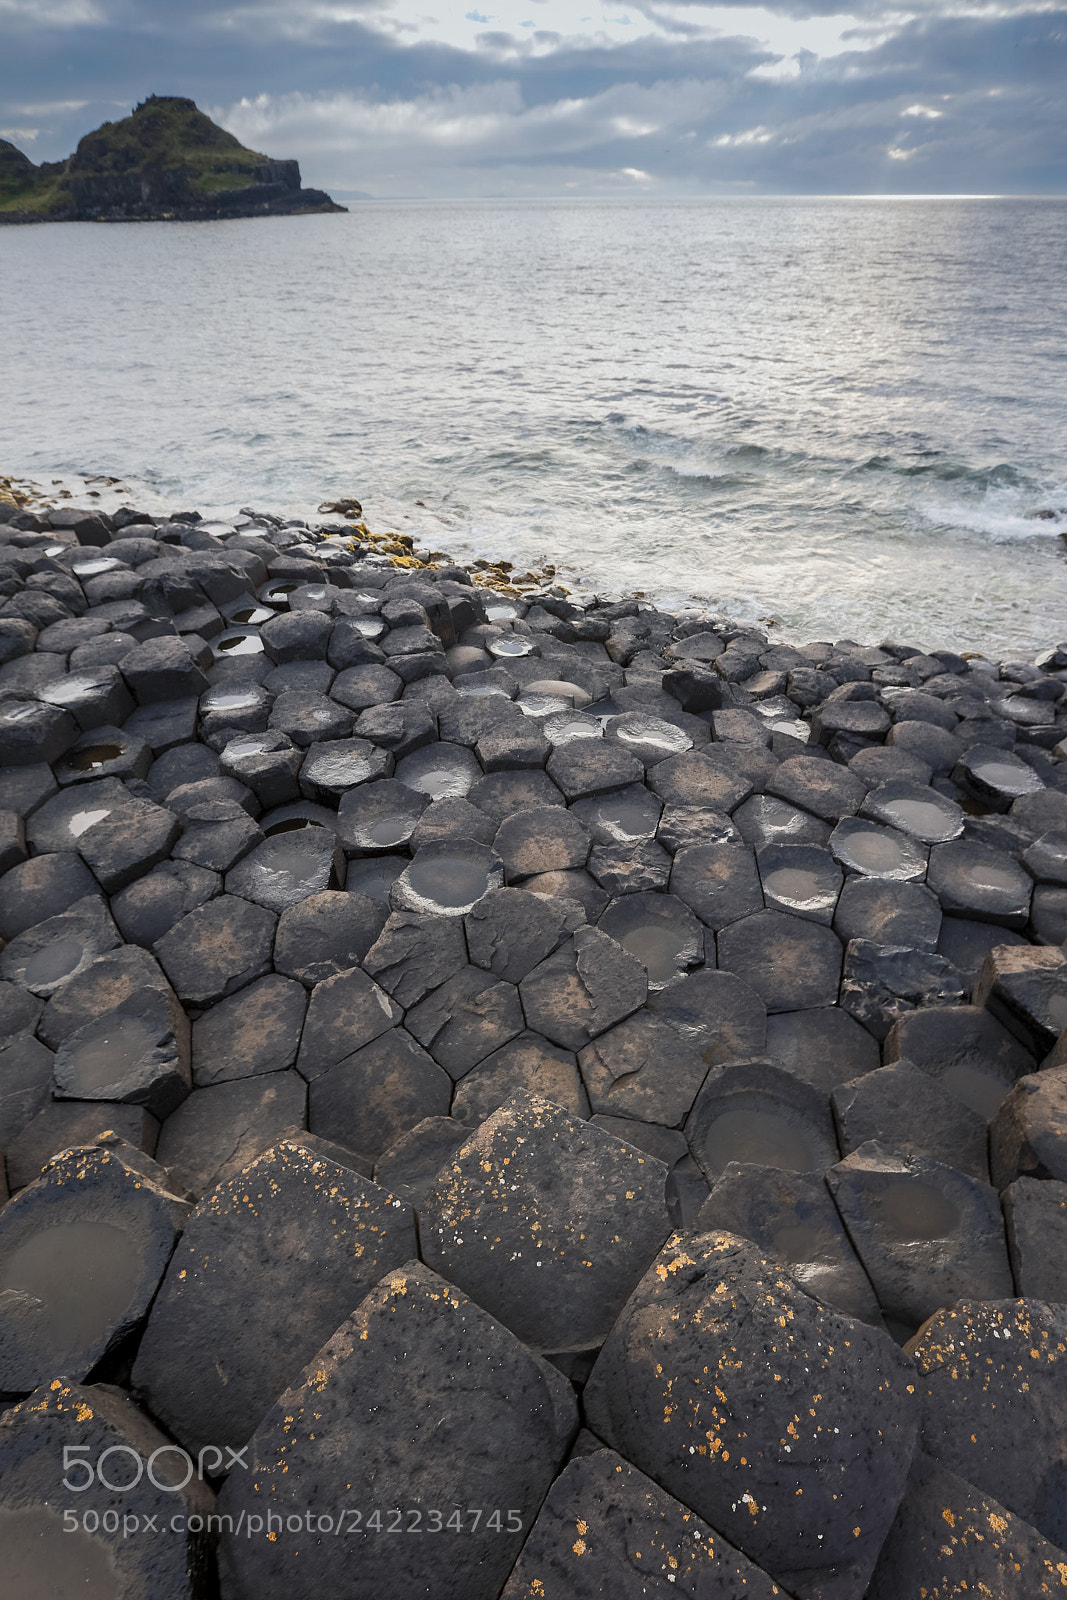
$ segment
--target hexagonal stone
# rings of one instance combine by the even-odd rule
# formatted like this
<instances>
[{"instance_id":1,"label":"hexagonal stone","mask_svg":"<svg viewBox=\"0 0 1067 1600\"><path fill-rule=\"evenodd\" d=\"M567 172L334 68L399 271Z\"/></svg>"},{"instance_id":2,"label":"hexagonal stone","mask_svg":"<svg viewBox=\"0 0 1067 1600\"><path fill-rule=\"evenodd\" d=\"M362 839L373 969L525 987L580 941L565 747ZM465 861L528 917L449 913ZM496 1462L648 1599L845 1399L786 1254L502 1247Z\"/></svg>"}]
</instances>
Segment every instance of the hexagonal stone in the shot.
<instances>
[{"instance_id":1,"label":"hexagonal stone","mask_svg":"<svg viewBox=\"0 0 1067 1600\"><path fill-rule=\"evenodd\" d=\"M415 1260L385 1277L335 1332L305 1372L263 1418L253 1439L249 1472L232 1474L218 1503L236 1531L224 1533L221 1553L224 1593L235 1599L289 1600L298 1593L342 1594L355 1573L377 1600L406 1600L417 1594L450 1592L467 1600L495 1600L577 1426L573 1394L563 1376L527 1350L478 1306ZM247 1540L235 1534L241 1519L305 1515L307 1483L314 1481L331 1513L320 1512L318 1539ZM379 1505L386 1528L394 1506L402 1509L400 1526L425 1536L388 1541L365 1524ZM444 1547L432 1534L437 1515L445 1537L446 1519L459 1506L462 1534ZM341 1520L342 1538L322 1538L329 1513ZM457 1405L457 1374L470 1379L463 1403ZM344 1508L366 1508L358 1522Z\"/></svg>"},{"instance_id":2,"label":"hexagonal stone","mask_svg":"<svg viewBox=\"0 0 1067 1600\"><path fill-rule=\"evenodd\" d=\"M720 929L717 939L719 967L744 974L746 982L760 994L770 1013L830 1005L836 1001L841 973L842 947L836 935L829 929L802 918L775 911L760 911Z\"/></svg>"},{"instance_id":3,"label":"hexagonal stone","mask_svg":"<svg viewBox=\"0 0 1067 1600\"><path fill-rule=\"evenodd\" d=\"M26 833L32 851L38 856L53 852L71 852L77 850L79 840L87 829L130 800L129 792L119 778L107 777L59 791L35 810L27 822Z\"/></svg>"},{"instance_id":4,"label":"hexagonal stone","mask_svg":"<svg viewBox=\"0 0 1067 1600\"><path fill-rule=\"evenodd\" d=\"M1016 1588L1022 1572L1030 1594L1049 1598L1063 1587L1064 1552L1003 1506L917 1451L913 1462L907 1490L883 1549L866 1600L896 1600L903 1594L949 1595L954 1592L1010 1596Z\"/></svg>"},{"instance_id":5,"label":"hexagonal stone","mask_svg":"<svg viewBox=\"0 0 1067 1600\"><path fill-rule=\"evenodd\" d=\"M707 751L689 751L659 762L649 774L648 785L666 804L680 806L697 806L729 814L752 792L753 783L729 764L717 760Z\"/></svg>"},{"instance_id":6,"label":"hexagonal stone","mask_svg":"<svg viewBox=\"0 0 1067 1600\"><path fill-rule=\"evenodd\" d=\"M1038 1060L1050 1051L1067 1023L1067 952L1057 947L1002 946L992 950L983 964L973 990L974 1005L984 1005Z\"/></svg>"},{"instance_id":7,"label":"hexagonal stone","mask_svg":"<svg viewBox=\"0 0 1067 1600\"><path fill-rule=\"evenodd\" d=\"M145 1316L190 1208L125 1164L115 1152L97 1147L66 1151L0 1212L0 1295L5 1309L0 1341L0 1388L9 1393L29 1390L61 1371L81 1381L108 1351Z\"/></svg>"},{"instance_id":8,"label":"hexagonal stone","mask_svg":"<svg viewBox=\"0 0 1067 1600\"><path fill-rule=\"evenodd\" d=\"M826 821L836 822L857 812L866 795L867 787L855 774L833 762L817 756L796 755L780 764L767 786L768 792Z\"/></svg>"},{"instance_id":9,"label":"hexagonal stone","mask_svg":"<svg viewBox=\"0 0 1067 1600\"><path fill-rule=\"evenodd\" d=\"M466 950L462 926L458 920L405 911L394 911L389 916L379 937L367 954L363 966L404 1009L412 1007L466 964Z\"/></svg>"},{"instance_id":10,"label":"hexagonal stone","mask_svg":"<svg viewBox=\"0 0 1067 1600\"><path fill-rule=\"evenodd\" d=\"M564 912L549 899L514 888L493 889L475 905L463 920L471 963L492 973L504 982L519 983L542 960L558 948L567 935L567 920Z\"/></svg>"},{"instance_id":11,"label":"hexagonal stone","mask_svg":"<svg viewBox=\"0 0 1067 1600\"><path fill-rule=\"evenodd\" d=\"M99 886L81 858L72 852L38 855L14 866L0 880L0 937L10 940L42 921L67 911L76 901L99 894Z\"/></svg>"},{"instance_id":12,"label":"hexagonal stone","mask_svg":"<svg viewBox=\"0 0 1067 1600\"><path fill-rule=\"evenodd\" d=\"M299 982L277 975L268 975L208 1010L192 1024L192 1052L194 1081L201 1086L283 1070L295 1064L307 1002L307 993Z\"/></svg>"},{"instance_id":13,"label":"hexagonal stone","mask_svg":"<svg viewBox=\"0 0 1067 1600\"><path fill-rule=\"evenodd\" d=\"M703 969L649 996L648 1008L651 1013L672 1028L708 1065L717 1065L730 1060L751 1058L763 1054L766 1032L766 1010L760 997L733 973Z\"/></svg>"},{"instance_id":14,"label":"hexagonal stone","mask_svg":"<svg viewBox=\"0 0 1067 1600\"><path fill-rule=\"evenodd\" d=\"M931 849L927 878L928 885L937 895L944 911L981 921L987 921L1022 930L1029 919L1032 883L1028 873L1005 852L976 842L960 840Z\"/></svg>"},{"instance_id":15,"label":"hexagonal stone","mask_svg":"<svg viewBox=\"0 0 1067 1600\"><path fill-rule=\"evenodd\" d=\"M1013 822L1030 832L1035 839L1050 831L1067 832L1067 797L1060 788L1047 788L1040 792L1024 795L1012 802L1010 813Z\"/></svg>"},{"instance_id":16,"label":"hexagonal stone","mask_svg":"<svg viewBox=\"0 0 1067 1600\"><path fill-rule=\"evenodd\" d=\"M835 1085L876 1069L881 1061L878 1045L871 1035L846 1012L835 1006L775 1014L767 1018L765 1054L790 1073L827 1094Z\"/></svg>"},{"instance_id":17,"label":"hexagonal stone","mask_svg":"<svg viewBox=\"0 0 1067 1600\"><path fill-rule=\"evenodd\" d=\"M987 1120L993 1116L1016 1080L1035 1069L1034 1057L990 1014L977 1006L933 1007L901 1014L885 1040L884 1055L887 1065L903 1058L926 1073Z\"/></svg>"},{"instance_id":18,"label":"hexagonal stone","mask_svg":"<svg viewBox=\"0 0 1067 1600\"><path fill-rule=\"evenodd\" d=\"M835 1087L831 1095L839 1142L846 1155L871 1140L880 1140L905 1155L921 1155L943 1163L987 1183L989 1179L987 1119L964 1104L930 1076L903 1060Z\"/></svg>"},{"instance_id":19,"label":"hexagonal stone","mask_svg":"<svg viewBox=\"0 0 1067 1600\"><path fill-rule=\"evenodd\" d=\"M337 814L338 834L346 850L352 854L376 854L408 844L420 818L430 803L429 796L413 789L395 779L384 779L359 786L341 797Z\"/></svg>"},{"instance_id":20,"label":"hexagonal stone","mask_svg":"<svg viewBox=\"0 0 1067 1600\"><path fill-rule=\"evenodd\" d=\"M396 778L405 786L434 800L462 797L482 775L482 768L473 752L459 744L445 740L428 744L402 758L397 767Z\"/></svg>"},{"instance_id":21,"label":"hexagonal stone","mask_svg":"<svg viewBox=\"0 0 1067 1600\"><path fill-rule=\"evenodd\" d=\"M390 903L394 909L443 917L466 916L490 891L501 888L503 881L503 865L494 850L473 840L453 839L432 842L419 849L397 877L390 890Z\"/></svg>"},{"instance_id":22,"label":"hexagonal stone","mask_svg":"<svg viewBox=\"0 0 1067 1600\"><path fill-rule=\"evenodd\" d=\"M185 697L198 697L208 689L208 681L188 644L173 635L150 639L137 645L122 658L122 674L139 703L143 705Z\"/></svg>"},{"instance_id":23,"label":"hexagonal stone","mask_svg":"<svg viewBox=\"0 0 1067 1600\"><path fill-rule=\"evenodd\" d=\"M844 875L830 852L814 845L796 844L770 844L757 850L757 862L766 907L829 925L833 918Z\"/></svg>"},{"instance_id":24,"label":"hexagonal stone","mask_svg":"<svg viewBox=\"0 0 1067 1600\"><path fill-rule=\"evenodd\" d=\"M224 894L196 908L169 930L155 946L157 957L179 997L187 1004L203 1007L229 995L269 970L277 917L269 910L231 894Z\"/></svg>"},{"instance_id":25,"label":"hexagonal stone","mask_svg":"<svg viewBox=\"0 0 1067 1600\"><path fill-rule=\"evenodd\" d=\"M876 879L898 882L919 881L927 874L928 848L899 830L860 818L845 818L834 830L829 839L829 847L836 860L849 872Z\"/></svg>"},{"instance_id":26,"label":"hexagonal stone","mask_svg":"<svg viewBox=\"0 0 1067 1600\"><path fill-rule=\"evenodd\" d=\"M1030 1299L1007 1299L991 1303L968 1298L937 1312L906 1348L917 1368L916 1386L922 1414L921 1447L937 1462L991 1496L1062 1547L1067 1533L1063 1485L1067 1466L1067 1405L1060 1364L1067 1341L1067 1308Z\"/></svg>"},{"instance_id":27,"label":"hexagonal stone","mask_svg":"<svg viewBox=\"0 0 1067 1600\"><path fill-rule=\"evenodd\" d=\"M336 804L346 791L359 784L390 776L393 772L394 758L390 752L359 738L329 740L310 744L299 771L299 791L307 798L327 805Z\"/></svg>"},{"instance_id":28,"label":"hexagonal stone","mask_svg":"<svg viewBox=\"0 0 1067 1600\"><path fill-rule=\"evenodd\" d=\"M845 943L854 938L865 938L882 945L902 945L931 951L936 950L942 924L941 908L935 895L922 884L881 880L869 877L851 876L846 879L838 899L833 921L834 930Z\"/></svg>"},{"instance_id":29,"label":"hexagonal stone","mask_svg":"<svg viewBox=\"0 0 1067 1600\"><path fill-rule=\"evenodd\" d=\"M539 770L489 773L473 783L466 794L472 805L499 824L515 812L565 804L564 797L547 772Z\"/></svg>"},{"instance_id":30,"label":"hexagonal stone","mask_svg":"<svg viewBox=\"0 0 1067 1600\"><path fill-rule=\"evenodd\" d=\"M184 1487L185 1465L166 1436L152 1425L122 1391L110 1385L83 1386L54 1378L0 1417L0 1518L4 1570L14 1593L22 1596L75 1594L152 1595L154 1600L202 1600L211 1587L208 1520L215 1502L210 1489L193 1473ZM61 1519L54 1466L74 1436L79 1443L72 1457L93 1469L94 1479L76 1502L78 1523L73 1530ZM96 1470L99 1462L113 1489L104 1487ZM163 1526L169 1528L166 1539L151 1535ZM74 1483L86 1475L66 1475Z\"/></svg>"},{"instance_id":31,"label":"hexagonal stone","mask_svg":"<svg viewBox=\"0 0 1067 1600\"><path fill-rule=\"evenodd\" d=\"M583 868L589 853L590 838L586 829L574 814L557 805L514 813L501 824L494 840L494 848L503 861L508 883L544 872Z\"/></svg>"},{"instance_id":32,"label":"hexagonal stone","mask_svg":"<svg viewBox=\"0 0 1067 1600\"><path fill-rule=\"evenodd\" d=\"M629 1117L670 1127L681 1127L708 1072L708 1065L697 1052L670 1027L641 1010L585 1047L579 1055L582 1076L593 1112L619 1117Z\"/></svg>"},{"instance_id":33,"label":"hexagonal stone","mask_svg":"<svg viewBox=\"0 0 1067 1600\"><path fill-rule=\"evenodd\" d=\"M1067 1151L1064 1137L1065 1115L1067 1111L1067 1067L1056 1067L1019 1079L1001 1105L990 1127L990 1161L993 1181L998 1189L1004 1188L1018 1176L1067 1180Z\"/></svg>"},{"instance_id":34,"label":"hexagonal stone","mask_svg":"<svg viewBox=\"0 0 1067 1600\"><path fill-rule=\"evenodd\" d=\"M897 830L917 841L930 845L944 843L958 837L963 832L963 812L957 804L931 787L897 779L883 784L868 795L861 809L861 816Z\"/></svg>"},{"instance_id":35,"label":"hexagonal stone","mask_svg":"<svg viewBox=\"0 0 1067 1600\"><path fill-rule=\"evenodd\" d=\"M62 708L33 701L6 700L0 708L0 767L16 767L55 762L75 743L79 735L78 726L70 712Z\"/></svg>"},{"instance_id":36,"label":"hexagonal stone","mask_svg":"<svg viewBox=\"0 0 1067 1600\"><path fill-rule=\"evenodd\" d=\"M103 952L115 947L121 941L102 898L93 894L75 902L68 910L30 927L13 939L0 954L0 978L12 982L41 998L46 998L83 971Z\"/></svg>"},{"instance_id":37,"label":"hexagonal stone","mask_svg":"<svg viewBox=\"0 0 1067 1600\"><path fill-rule=\"evenodd\" d=\"M523 1030L523 1015L518 992L513 984L500 982L477 967L468 965L463 967L407 1013L406 1027L455 1081L482 1060Z\"/></svg>"},{"instance_id":38,"label":"hexagonal stone","mask_svg":"<svg viewBox=\"0 0 1067 1600\"><path fill-rule=\"evenodd\" d=\"M771 795L755 793L736 808L732 819L744 842L754 847L774 843L797 843L825 845L830 837L831 829L829 824L797 807Z\"/></svg>"},{"instance_id":39,"label":"hexagonal stone","mask_svg":"<svg viewBox=\"0 0 1067 1600\"><path fill-rule=\"evenodd\" d=\"M220 891L221 879L218 873L187 861L174 859L164 862L112 898L112 915L127 942L149 949L184 916Z\"/></svg>"},{"instance_id":40,"label":"hexagonal stone","mask_svg":"<svg viewBox=\"0 0 1067 1600\"><path fill-rule=\"evenodd\" d=\"M919 1418L907 1385L914 1380L909 1364L884 1333L820 1307L750 1243L727 1232L672 1239L641 1281L611 1332L583 1394L587 1420L597 1434L718 1530L793 1594L860 1600L904 1489Z\"/></svg>"},{"instance_id":41,"label":"hexagonal stone","mask_svg":"<svg viewBox=\"0 0 1067 1600\"><path fill-rule=\"evenodd\" d=\"M413 850L438 839L451 838L475 839L484 844L491 844L497 830L497 823L462 797L433 801L421 817L412 835L410 843Z\"/></svg>"},{"instance_id":42,"label":"hexagonal stone","mask_svg":"<svg viewBox=\"0 0 1067 1600\"><path fill-rule=\"evenodd\" d=\"M574 802L570 809L581 821L597 844L609 846L620 845L624 846L654 838L662 807L661 802L639 782L607 794L583 798Z\"/></svg>"},{"instance_id":43,"label":"hexagonal stone","mask_svg":"<svg viewBox=\"0 0 1067 1600\"><path fill-rule=\"evenodd\" d=\"M297 1063L298 1072L309 1082L404 1019L402 1010L364 971L354 968L318 983L313 990L304 1025Z\"/></svg>"},{"instance_id":44,"label":"hexagonal stone","mask_svg":"<svg viewBox=\"0 0 1067 1600\"><path fill-rule=\"evenodd\" d=\"M953 773L954 780L983 804L998 812L1006 812L1019 796L1040 792L1045 786L1032 767L1013 753L987 745L977 744L970 747L960 759Z\"/></svg>"},{"instance_id":45,"label":"hexagonal stone","mask_svg":"<svg viewBox=\"0 0 1067 1600\"><path fill-rule=\"evenodd\" d=\"M691 1152L712 1184L730 1162L748 1162L793 1172L821 1171L835 1163L839 1154L828 1102L819 1092L767 1061L747 1061L711 1068L684 1127Z\"/></svg>"},{"instance_id":46,"label":"hexagonal stone","mask_svg":"<svg viewBox=\"0 0 1067 1600\"><path fill-rule=\"evenodd\" d=\"M116 1004L69 1031L47 1015L42 1024L51 1023L56 1034L63 1033L53 1064L53 1092L57 1098L143 1105L157 1118L165 1118L187 1097L191 1087L188 1023L171 990L160 980L159 988L151 983L133 990ZM106 1007L108 982L114 978L111 959L105 956L86 971L86 982L99 977L99 999Z\"/></svg>"},{"instance_id":47,"label":"hexagonal stone","mask_svg":"<svg viewBox=\"0 0 1067 1600\"><path fill-rule=\"evenodd\" d=\"M907 1328L914 1328L947 1302L965 1296L993 1300L1013 1292L998 1196L991 1186L921 1154L905 1155L874 1139L861 1146L827 1174L826 1181L886 1316Z\"/></svg>"},{"instance_id":48,"label":"hexagonal stone","mask_svg":"<svg viewBox=\"0 0 1067 1600\"><path fill-rule=\"evenodd\" d=\"M641 780L644 772L643 764L622 745L595 739L577 739L556 747L546 764L546 772L568 801L621 788Z\"/></svg>"},{"instance_id":49,"label":"hexagonal stone","mask_svg":"<svg viewBox=\"0 0 1067 1600\"><path fill-rule=\"evenodd\" d=\"M770 1600L781 1593L772 1580L714 1530L613 1451L602 1449L572 1460L550 1490L500 1600L535 1600L554 1591L577 1600L592 1600L609 1594L619 1600L642 1600L664 1581L674 1584L676 1593L703 1596L710 1600Z\"/></svg>"},{"instance_id":50,"label":"hexagonal stone","mask_svg":"<svg viewBox=\"0 0 1067 1600\"><path fill-rule=\"evenodd\" d=\"M249 1169L213 1190L190 1217L180 1246L154 1304L135 1365L133 1382L145 1393L152 1409L191 1450L222 1437L236 1446L249 1438L259 1418L314 1353L328 1327L331 1331L380 1275L413 1255L415 1243L412 1213L375 1185L329 1160L314 1160L306 1150L284 1142L265 1152Z\"/></svg>"},{"instance_id":51,"label":"hexagonal stone","mask_svg":"<svg viewBox=\"0 0 1067 1600\"><path fill-rule=\"evenodd\" d=\"M785 1173L775 1168L741 1162L731 1162L721 1171L694 1224L696 1233L728 1232L752 1241L759 1250L781 1263L806 1293L824 1305L877 1327L883 1326L881 1312L868 1277L857 1258L821 1174Z\"/></svg>"},{"instance_id":52,"label":"hexagonal stone","mask_svg":"<svg viewBox=\"0 0 1067 1600\"><path fill-rule=\"evenodd\" d=\"M670 891L690 907L707 927L717 930L762 908L763 896L753 851L737 844L713 843L693 846L679 851L675 857L670 880Z\"/></svg>"},{"instance_id":53,"label":"hexagonal stone","mask_svg":"<svg viewBox=\"0 0 1067 1600\"><path fill-rule=\"evenodd\" d=\"M813 711L811 721L812 737L826 744L832 744L835 735L852 736L853 740L881 739L891 726L888 713L875 701L850 701L829 699Z\"/></svg>"},{"instance_id":54,"label":"hexagonal stone","mask_svg":"<svg viewBox=\"0 0 1067 1600\"><path fill-rule=\"evenodd\" d=\"M287 831L264 840L227 872L225 882L226 894L237 895L278 913L314 895L340 887L345 873L344 853L332 829L310 826L296 831Z\"/></svg>"},{"instance_id":55,"label":"hexagonal stone","mask_svg":"<svg viewBox=\"0 0 1067 1600\"><path fill-rule=\"evenodd\" d=\"M397 1139L374 1163L373 1174L375 1181L406 1204L421 1212L427 1195L441 1169L449 1162L471 1131L467 1125L449 1116L437 1115L425 1118Z\"/></svg>"},{"instance_id":56,"label":"hexagonal stone","mask_svg":"<svg viewBox=\"0 0 1067 1600\"><path fill-rule=\"evenodd\" d=\"M541 874L523 881L523 889L532 894L568 902L567 913L569 927L596 921L608 905L609 897L586 871L573 870Z\"/></svg>"},{"instance_id":57,"label":"hexagonal stone","mask_svg":"<svg viewBox=\"0 0 1067 1600\"><path fill-rule=\"evenodd\" d=\"M883 946L864 939L852 939L847 946L839 1002L877 1038L884 1039L900 1015L914 1008L958 1005L965 998L965 985L961 974L943 957L935 953L898 946Z\"/></svg>"},{"instance_id":58,"label":"hexagonal stone","mask_svg":"<svg viewBox=\"0 0 1067 1600\"><path fill-rule=\"evenodd\" d=\"M527 1030L487 1057L460 1080L456 1087L452 1102L452 1116L473 1127L478 1126L516 1092L525 1091L549 1101L580 1118L590 1117L590 1105L574 1054L553 1045L539 1034Z\"/></svg>"},{"instance_id":59,"label":"hexagonal stone","mask_svg":"<svg viewBox=\"0 0 1067 1600\"><path fill-rule=\"evenodd\" d=\"M585 1351L601 1343L622 1305L669 1231L665 1165L534 1094L519 1091L494 1112L458 1151L431 1189L420 1217L423 1252L429 1264L474 1297L533 1349L540 1351Z\"/></svg>"},{"instance_id":60,"label":"hexagonal stone","mask_svg":"<svg viewBox=\"0 0 1067 1600\"><path fill-rule=\"evenodd\" d=\"M452 1096L452 1080L403 1028L392 1028L313 1080L310 1090L308 1120L311 1131L373 1160L427 1116L447 1116Z\"/></svg>"},{"instance_id":61,"label":"hexagonal stone","mask_svg":"<svg viewBox=\"0 0 1067 1600\"><path fill-rule=\"evenodd\" d=\"M311 896L284 910L279 919L274 946L274 965L277 972L296 979L308 987L362 963L381 932L388 915L387 907L359 893L327 890Z\"/></svg>"},{"instance_id":62,"label":"hexagonal stone","mask_svg":"<svg viewBox=\"0 0 1067 1600\"><path fill-rule=\"evenodd\" d=\"M644 1004L648 989L644 965L605 934L593 928L580 928L565 945L538 965L520 984L520 994L527 1025L566 1049L577 1050Z\"/></svg>"},{"instance_id":63,"label":"hexagonal stone","mask_svg":"<svg viewBox=\"0 0 1067 1600\"><path fill-rule=\"evenodd\" d=\"M278 1138L295 1125L303 1127L306 1120L307 1085L299 1073L292 1069L198 1088L165 1120L155 1150L158 1161L169 1170L175 1190L198 1198L217 1184L242 1171ZM113 1126L116 1107L110 1107L108 1120Z\"/></svg>"},{"instance_id":64,"label":"hexagonal stone","mask_svg":"<svg viewBox=\"0 0 1067 1600\"><path fill-rule=\"evenodd\" d=\"M638 958L646 969L650 991L668 986L687 973L690 968L703 964L705 957L705 929L682 900L671 894L643 892L623 896L614 900L601 915L597 926Z\"/></svg>"}]
</instances>

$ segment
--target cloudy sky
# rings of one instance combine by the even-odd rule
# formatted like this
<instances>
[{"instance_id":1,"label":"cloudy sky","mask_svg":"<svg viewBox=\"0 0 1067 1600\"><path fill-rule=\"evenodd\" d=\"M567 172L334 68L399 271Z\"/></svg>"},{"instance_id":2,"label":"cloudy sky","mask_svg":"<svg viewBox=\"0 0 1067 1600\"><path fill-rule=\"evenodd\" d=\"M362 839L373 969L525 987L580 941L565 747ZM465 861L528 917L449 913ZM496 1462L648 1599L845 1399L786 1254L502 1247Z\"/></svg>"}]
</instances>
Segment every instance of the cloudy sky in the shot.
<instances>
[{"instance_id":1,"label":"cloudy sky","mask_svg":"<svg viewBox=\"0 0 1067 1600\"><path fill-rule=\"evenodd\" d=\"M38 161L63 158L87 129L125 114L149 92L189 95L247 144L274 156L299 158L305 181L345 196L436 197L759 194L1067 193L1067 8L1037 0L853 0L738 0L647 0L607 5L595 0L243 0L0 0L0 132Z\"/></svg>"}]
</instances>

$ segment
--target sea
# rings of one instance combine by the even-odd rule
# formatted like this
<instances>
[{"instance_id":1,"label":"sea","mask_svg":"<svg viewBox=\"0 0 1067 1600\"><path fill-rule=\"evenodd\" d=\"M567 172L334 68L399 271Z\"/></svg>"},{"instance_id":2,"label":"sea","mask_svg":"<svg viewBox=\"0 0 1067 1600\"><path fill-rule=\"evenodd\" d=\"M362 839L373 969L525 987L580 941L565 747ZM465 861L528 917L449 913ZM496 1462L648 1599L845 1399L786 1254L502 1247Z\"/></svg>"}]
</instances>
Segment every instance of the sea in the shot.
<instances>
[{"instance_id":1,"label":"sea","mask_svg":"<svg viewBox=\"0 0 1067 1600\"><path fill-rule=\"evenodd\" d=\"M418 547L556 571L576 594L639 593L674 610L694 603L757 622L781 640L887 639L1019 659L1067 635L1067 199L936 198L361 202L347 214L190 224L65 224L0 228L0 469L83 499L103 476L102 499L230 517L245 505L305 517L340 493L358 496L371 527L412 533Z\"/></svg>"}]
</instances>

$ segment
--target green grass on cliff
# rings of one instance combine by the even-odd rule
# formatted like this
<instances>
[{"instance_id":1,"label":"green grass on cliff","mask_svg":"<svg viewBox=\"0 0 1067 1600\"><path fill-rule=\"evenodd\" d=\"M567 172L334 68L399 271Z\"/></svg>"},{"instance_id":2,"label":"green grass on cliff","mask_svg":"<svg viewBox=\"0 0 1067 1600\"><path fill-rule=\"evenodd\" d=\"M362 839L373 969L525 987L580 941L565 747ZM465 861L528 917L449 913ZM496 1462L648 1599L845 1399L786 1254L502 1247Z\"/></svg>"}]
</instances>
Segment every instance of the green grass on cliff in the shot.
<instances>
[{"instance_id":1,"label":"green grass on cliff","mask_svg":"<svg viewBox=\"0 0 1067 1600\"><path fill-rule=\"evenodd\" d=\"M107 122L83 138L68 161L36 167L13 145L0 139L0 211L27 210L47 215L73 206L79 179L132 177L147 170L185 173L188 193L194 196L247 187L255 181L255 170L270 159L241 145L233 135L218 127L188 99L153 96L137 107L131 115L117 122Z\"/></svg>"}]
</instances>

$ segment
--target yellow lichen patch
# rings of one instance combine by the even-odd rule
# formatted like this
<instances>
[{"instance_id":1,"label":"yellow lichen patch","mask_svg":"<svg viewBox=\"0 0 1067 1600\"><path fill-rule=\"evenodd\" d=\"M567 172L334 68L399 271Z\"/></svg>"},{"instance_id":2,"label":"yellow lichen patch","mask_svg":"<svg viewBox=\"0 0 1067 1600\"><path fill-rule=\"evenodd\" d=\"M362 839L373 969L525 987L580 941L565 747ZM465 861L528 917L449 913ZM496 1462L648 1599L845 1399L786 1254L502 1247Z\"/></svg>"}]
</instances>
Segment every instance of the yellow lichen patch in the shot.
<instances>
[{"instance_id":1,"label":"yellow lichen patch","mask_svg":"<svg viewBox=\"0 0 1067 1600\"><path fill-rule=\"evenodd\" d=\"M573 1552L579 1557L585 1554L587 1546L584 1540L580 1538L574 1542L572 1548Z\"/></svg>"}]
</instances>

